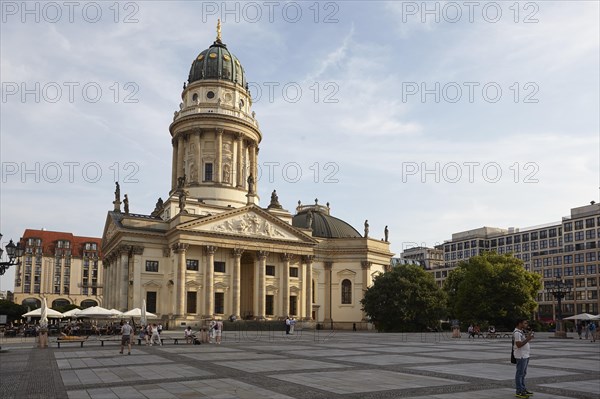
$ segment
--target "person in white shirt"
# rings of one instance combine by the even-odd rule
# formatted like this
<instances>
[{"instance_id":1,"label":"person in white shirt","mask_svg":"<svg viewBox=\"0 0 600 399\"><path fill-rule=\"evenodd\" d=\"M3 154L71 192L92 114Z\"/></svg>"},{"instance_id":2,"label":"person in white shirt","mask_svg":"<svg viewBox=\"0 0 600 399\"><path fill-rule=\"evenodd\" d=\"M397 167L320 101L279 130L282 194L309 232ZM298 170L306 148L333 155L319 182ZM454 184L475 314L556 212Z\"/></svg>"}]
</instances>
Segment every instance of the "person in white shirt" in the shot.
<instances>
[{"instance_id":1,"label":"person in white shirt","mask_svg":"<svg viewBox=\"0 0 600 399\"><path fill-rule=\"evenodd\" d=\"M184 333L186 344L192 344L193 342L193 334L191 326L188 326Z\"/></svg>"},{"instance_id":2,"label":"person in white shirt","mask_svg":"<svg viewBox=\"0 0 600 399\"><path fill-rule=\"evenodd\" d=\"M518 319L513 334L514 347L513 345L514 356L516 359L516 372L515 376L516 392L515 396L518 398L529 398L533 393L527 390L525 384L525 378L530 356L530 347L529 343L534 337L533 331L528 331L528 321L525 319Z\"/></svg>"}]
</instances>

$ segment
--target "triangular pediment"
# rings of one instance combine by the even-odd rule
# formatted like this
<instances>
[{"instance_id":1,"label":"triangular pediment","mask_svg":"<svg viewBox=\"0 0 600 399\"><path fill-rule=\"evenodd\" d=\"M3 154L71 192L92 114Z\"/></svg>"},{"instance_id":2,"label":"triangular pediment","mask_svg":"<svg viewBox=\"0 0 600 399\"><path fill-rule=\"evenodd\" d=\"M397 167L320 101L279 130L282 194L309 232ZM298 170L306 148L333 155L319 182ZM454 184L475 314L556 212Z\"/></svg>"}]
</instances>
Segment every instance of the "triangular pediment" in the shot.
<instances>
[{"instance_id":1,"label":"triangular pediment","mask_svg":"<svg viewBox=\"0 0 600 399\"><path fill-rule=\"evenodd\" d=\"M343 269L337 273L338 277L355 277L357 273L349 269Z\"/></svg>"},{"instance_id":2,"label":"triangular pediment","mask_svg":"<svg viewBox=\"0 0 600 399\"><path fill-rule=\"evenodd\" d=\"M202 284L194 280L190 280L186 282L186 287L190 288L194 288L198 289L202 288Z\"/></svg>"},{"instance_id":3,"label":"triangular pediment","mask_svg":"<svg viewBox=\"0 0 600 399\"><path fill-rule=\"evenodd\" d=\"M219 235L241 236L274 240L292 241L310 243L316 243L316 240L282 220L254 205L251 205L246 207L240 208L213 216L206 217L199 220L189 221L176 227L180 230L193 231Z\"/></svg>"},{"instance_id":4,"label":"triangular pediment","mask_svg":"<svg viewBox=\"0 0 600 399\"><path fill-rule=\"evenodd\" d=\"M162 286L163 285L159 283L154 280L151 280L143 284L144 287L154 287L158 288Z\"/></svg>"},{"instance_id":5,"label":"triangular pediment","mask_svg":"<svg viewBox=\"0 0 600 399\"><path fill-rule=\"evenodd\" d=\"M121 229L117 220L116 221L113 212L109 212L106 219L103 233L102 238L102 249L108 248L109 244L114 237Z\"/></svg>"}]
</instances>

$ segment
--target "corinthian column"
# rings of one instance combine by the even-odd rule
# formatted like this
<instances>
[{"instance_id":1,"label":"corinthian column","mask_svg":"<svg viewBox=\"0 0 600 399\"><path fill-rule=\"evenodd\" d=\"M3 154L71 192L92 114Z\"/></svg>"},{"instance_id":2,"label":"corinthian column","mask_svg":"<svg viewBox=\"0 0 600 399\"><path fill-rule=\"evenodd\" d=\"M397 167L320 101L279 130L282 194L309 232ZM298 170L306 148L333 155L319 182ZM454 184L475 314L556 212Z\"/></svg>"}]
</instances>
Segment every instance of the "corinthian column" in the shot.
<instances>
[{"instance_id":1,"label":"corinthian column","mask_svg":"<svg viewBox=\"0 0 600 399\"><path fill-rule=\"evenodd\" d=\"M332 301L332 286L331 282L332 276L332 270L333 262L324 262L325 276L325 292L324 315L324 322L333 322L332 317L332 307L331 309Z\"/></svg>"},{"instance_id":2,"label":"corinthian column","mask_svg":"<svg viewBox=\"0 0 600 399\"><path fill-rule=\"evenodd\" d=\"M220 183L222 180L222 153L223 149L222 146L223 128L216 128L216 156L215 169L216 177L215 182Z\"/></svg>"},{"instance_id":3,"label":"corinthian column","mask_svg":"<svg viewBox=\"0 0 600 399\"><path fill-rule=\"evenodd\" d=\"M185 149L184 140L184 136L181 132L178 137L177 154L177 164L176 173L177 177L182 177L184 174L184 159Z\"/></svg>"},{"instance_id":4,"label":"corinthian column","mask_svg":"<svg viewBox=\"0 0 600 399\"><path fill-rule=\"evenodd\" d=\"M265 278L266 260L268 255L268 251L258 251L257 255L259 262L258 269L258 293L257 297L258 301L258 312L257 316L260 318L264 318L265 316L266 300L265 296L266 290L266 276Z\"/></svg>"},{"instance_id":5,"label":"corinthian column","mask_svg":"<svg viewBox=\"0 0 600 399\"><path fill-rule=\"evenodd\" d=\"M175 314L182 317L185 313L184 307L185 299L185 290L186 268L186 251L189 245L182 243L177 243L172 246L173 251L176 255L176 266L175 299Z\"/></svg>"},{"instance_id":6,"label":"corinthian column","mask_svg":"<svg viewBox=\"0 0 600 399\"><path fill-rule=\"evenodd\" d=\"M206 277L206 296L205 301L206 307L205 312L205 316L212 317L214 313L214 255L218 247L214 246L207 245L205 248L207 256L207 260L205 273Z\"/></svg>"},{"instance_id":7,"label":"corinthian column","mask_svg":"<svg viewBox=\"0 0 600 399\"><path fill-rule=\"evenodd\" d=\"M312 264L315 257L311 255L309 255L304 257L304 261L306 265L306 272L305 293L306 297L305 298L305 307L306 317L312 320L312 306L313 302L312 297L313 297L312 286Z\"/></svg>"},{"instance_id":8,"label":"corinthian column","mask_svg":"<svg viewBox=\"0 0 600 399\"><path fill-rule=\"evenodd\" d=\"M279 255L282 263L280 282L282 288L281 291L281 303L282 315L280 316L287 317L289 314L289 269L290 261L293 255L286 253Z\"/></svg>"},{"instance_id":9,"label":"corinthian column","mask_svg":"<svg viewBox=\"0 0 600 399\"><path fill-rule=\"evenodd\" d=\"M362 262L361 260L362 276L362 289L363 293L366 292L367 288L368 288L370 271L372 264L372 262L364 260ZM366 314L363 310L362 315L362 319L366 321Z\"/></svg>"},{"instance_id":10,"label":"corinthian column","mask_svg":"<svg viewBox=\"0 0 600 399\"><path fill-rule=\"evenodd\" d=\"M118 304L117 309L121 311L128 311L128 306L129 280L129 260L130 246L123 246L120 250L120 267L119 286L120 288L119 293Z\"/></svg>"},{"instance_id":11,"label":"corinthian column","mask_svg":"<svg viewBox=\"0 0 600 399\"><path fill-rule=\"evenodd\" d=\"M177 176L178 154L178 141L174 139L172 139L172 145L173 149L172 156L172 185L170 189L175 190L177 186Z\"/></svg>"},{"instance_id":12,"label":"corinthian column","mask_svg":"<svg viewBox=\"0 0 600 399\"><path fill-rule=\"evenodd\" d=\"M237 154L236 171L237 187L243 187L243 175L242 168L243 162L242 158L243 158L242 154L243 154L242 150L243 146L243 134L237 133L235 137L237 144Z\"/></svg>"},{"instance_id":13,"label":"corinthian column","mask_svg":"<svg viewBox=\"0 0 600 399\"><path fill-rule=\"evenodd\" d=\"M243 249L237 248L233 250L234 259L233 280L232 286L233 284L233 314L236 318L240 318L240 289L241 257L243 253Z\"/></svg>"}]
</instances>

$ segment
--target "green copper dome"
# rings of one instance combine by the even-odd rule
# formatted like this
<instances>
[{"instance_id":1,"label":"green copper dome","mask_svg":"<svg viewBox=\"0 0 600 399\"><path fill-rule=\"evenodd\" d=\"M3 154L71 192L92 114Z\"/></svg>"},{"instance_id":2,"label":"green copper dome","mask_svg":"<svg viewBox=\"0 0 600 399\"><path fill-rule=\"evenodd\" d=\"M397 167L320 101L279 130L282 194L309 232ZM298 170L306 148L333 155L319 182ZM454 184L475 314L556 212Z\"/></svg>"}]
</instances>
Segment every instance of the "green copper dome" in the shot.
<instances>
[{"instance_id":1,"label":"green copper dome","mask_svg":"<svg viewBox=\"0 0 600 399\"><path fill-rule=\"evenodd\" d=\"M189 75L188 84L198 81L211 79L224 80L230 81L247 89L247 83L243 67L239 61L218 38L209 48L201 52L192 64Z\"/></svg>"},{"instance_id":2,"label":"green copper dome","mask_svg":"<svg viewBox=\"0 0 600 399\"><path fill-rule=\"evenodd\" d=\"M314 237L329 238L357 238L361 237L360 233L349 224L343 220L333 217L317 208L307 209L302 210L292 218L292 223L293 227L306 228L312 228L313 234Z\"/></svg>"}]
</instances>

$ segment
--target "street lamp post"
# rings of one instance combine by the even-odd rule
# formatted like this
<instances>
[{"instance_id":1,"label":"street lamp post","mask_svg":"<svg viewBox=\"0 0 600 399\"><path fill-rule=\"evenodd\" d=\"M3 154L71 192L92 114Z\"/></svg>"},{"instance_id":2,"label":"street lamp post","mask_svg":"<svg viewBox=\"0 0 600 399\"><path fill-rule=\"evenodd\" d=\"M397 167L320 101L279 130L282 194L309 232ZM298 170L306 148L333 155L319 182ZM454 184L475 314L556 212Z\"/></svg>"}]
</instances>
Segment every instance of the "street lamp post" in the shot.
<instances>
[{"instance_id":1,"label":"street lamp post","mask_svg":"<svg viewBox=\"0 0 600 399\"><path fill-rule=\"evenodd\" d=\"M15 245L11 239L9 243L5 246L7 255L9 259L8 262L0 262L0 276L6 272L10 266L15 266L20 264L20 257L23 256L24 248L18 243ZM0 247L0 260L4 252ZM3 235L0 233L0 242Z\"/></svg>"},{"instance_id":2,"label":"street lamp post","mask_svg":"<svg viewBox=\"0 0 600 399\"><path fill-rule=\"evenodd\" d=\"M557 318L555 334L555 338L566 338L566 331L563 331L562 320L562 299L565 297L566 293L571 292L572 288L572 284L567 283L558 275L553 282L548 283L548 290L557 300L558 309L557 310Z\"/></svg>"}]
</instances>

